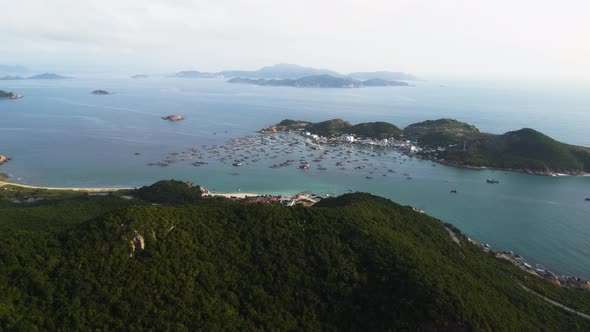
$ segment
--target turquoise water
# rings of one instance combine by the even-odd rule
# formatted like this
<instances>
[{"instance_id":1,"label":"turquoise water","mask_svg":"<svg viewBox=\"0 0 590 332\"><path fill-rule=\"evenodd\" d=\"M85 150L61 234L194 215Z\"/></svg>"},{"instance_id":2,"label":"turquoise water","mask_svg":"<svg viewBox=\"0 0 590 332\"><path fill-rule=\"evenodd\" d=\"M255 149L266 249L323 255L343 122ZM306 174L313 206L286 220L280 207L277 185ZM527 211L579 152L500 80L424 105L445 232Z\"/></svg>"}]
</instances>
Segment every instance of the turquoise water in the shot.
<instances>
[{"instance_id":1,"label":"turquoise water","mask_svg":"<svg viewBox=\"0 0 590 332\"><path fill-rule=\"evenodd\" d=\"M590 203L583 200L590 195L590 177L543 177L499 171L476 171L439 166L433 167L430 162L402 158L393 151L369 158L365 169L357 170L351 167L342 170L334 165L336 158L321 163L328 169L322 172L312 163L311 170L301 171L294 166L270 170L269 165L284 161L287 157L246 164L238 168L211 159L209 165L195 167L186 161L167 167L149 167L148 163L165 159L170 152L182 152L193 146L223 144L230 139L251 135L258 129L288 118L316 121L339 117L355 122L381 120L402 126L427 119L451 117L474 124L484 131L499 133L524 127L532 127L564 142L590 146L587 126L590 121L590 97L582 87L511 85L465 82L418 82L415 87L356 89L307 89L263 87L227 84L220 80L147 79L149 80L77 80L6 82L0 89L26 94L24 100L0 100L0 153L13 157L12 161L0 167L0 171L12 175L17 181L28 184L52 186L137 186L168 178L191 180L221 192L290 193L302 191L337 194L353 191L366 191L417 207L462 229L467 235L496 249L512 250L554 271L590 278ZM183 114L187 120L171 123L159 118L171 114ZM108 96L96 96L88 93L96 88L117 92ZM296 150L291 159L308 158L309 152ZM499 185L485 184L487 177L501 180ZM448 194L451 189L458 190L458 195ZM386 173L385 169L394 169L397 173ZM413 179L408 181L404 173L410 174Z\"/></svg>"}]
</instances>

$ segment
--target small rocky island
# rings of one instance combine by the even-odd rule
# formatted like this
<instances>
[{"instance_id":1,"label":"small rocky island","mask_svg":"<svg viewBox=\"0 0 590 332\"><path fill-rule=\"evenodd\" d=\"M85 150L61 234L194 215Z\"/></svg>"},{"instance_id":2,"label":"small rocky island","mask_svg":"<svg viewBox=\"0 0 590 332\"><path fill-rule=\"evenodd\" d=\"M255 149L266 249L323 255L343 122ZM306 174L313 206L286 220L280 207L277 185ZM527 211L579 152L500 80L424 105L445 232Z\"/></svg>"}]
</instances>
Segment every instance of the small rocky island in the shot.
<instances>
[{"instance_id":1,"label":"small rocky island","mask_svg":"<svg viewBox=\"0 0 590 332\"><path fill-rule=\"evenodd\" d=\"M0 155L0 165L1 165L10 160L10 158L2 155Z\"/></svg>"},{"instance_id":2,"label":"small rocky island","mask_svg":"<svg viewBox=\"0 0 590 332\"><path fill-rule=\"evenodd\" d=\"M184 120L185 118L184 116L178 115L168 115L170 116L162 117L163 120L167 120L172 122Z\"/></svg>"},{"instance_id":3,"label":"small rocky island","mask_svg":"<svg viewBox=\"0 0 590 332\"><path fill-rule=\"evenodd\" d=\"M91 94L98 95L108 95L113 94L113 93L103 90L95 90L91 92Z\"/></svg>"},{"instance_id":4,"label":"small rocky island","mask_svg":"<svg viewBox=\"0 0 590 332\"><path fill-rule=\"evenodd\" d=\"M0 98L15 99L19 99L24 97L23 95L14 93L12 92L6 92L2 90L0 90Z\"/></svg>"}]
</instances>

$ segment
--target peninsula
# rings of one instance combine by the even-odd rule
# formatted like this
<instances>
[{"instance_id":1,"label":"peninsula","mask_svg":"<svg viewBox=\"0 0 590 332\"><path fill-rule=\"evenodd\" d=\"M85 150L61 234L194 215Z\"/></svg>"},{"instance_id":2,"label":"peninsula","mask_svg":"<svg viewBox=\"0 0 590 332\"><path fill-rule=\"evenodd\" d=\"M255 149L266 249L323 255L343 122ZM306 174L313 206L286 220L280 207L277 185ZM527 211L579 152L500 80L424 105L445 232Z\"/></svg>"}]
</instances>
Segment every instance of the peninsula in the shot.
<instances>
[{"instance_id":1,"label":"peninsula","mask_svg":"<svg viewBox=\"0 0 590 332\"><path fill-rule=\"evenodd\" d=\"M7 91L0 90L0 99L4 98L11 99L19 99L25 97L21 94L17 94L12 92L5 92Z\"/></svg>"},{"instance_id":2,"label":"peninsula","mask_svg":"<svg viewBox=\"0 0 590 332\"><path fill-rule=\"evenodd\" d=\"M380 79L371 79L363 81L345 77L337 77L329 75L316 75L314 76L308 76L296 79L261 79L239 78L235 78L228 80L228 83L232 83L249 84L265 86L282 86L306 88L349 88L397 86L409 86L407 82L391 81Z\"/></svg>"},{"instance_id":3,"label":"peninsula","mask_svg":"<svg viewBox=\"0 0 590 332\"><path fill-rule=\"evenodd\" d=\"M391 146L420 157L453 166L472 168L491 168L523 172L541 175L582 175L590 172L590 148L561 143L533 129L526 128L499 135L480 132L475 126L452 119L431 120L409 125L403 130L392 124L385 122L362 123L354 125L340 118L316 123L306 121L284 120L275 125L260 131L262 133L270 133L282 131L291 131L309 136L320 144L336 142Z\"/></svg>"}]
</instances>

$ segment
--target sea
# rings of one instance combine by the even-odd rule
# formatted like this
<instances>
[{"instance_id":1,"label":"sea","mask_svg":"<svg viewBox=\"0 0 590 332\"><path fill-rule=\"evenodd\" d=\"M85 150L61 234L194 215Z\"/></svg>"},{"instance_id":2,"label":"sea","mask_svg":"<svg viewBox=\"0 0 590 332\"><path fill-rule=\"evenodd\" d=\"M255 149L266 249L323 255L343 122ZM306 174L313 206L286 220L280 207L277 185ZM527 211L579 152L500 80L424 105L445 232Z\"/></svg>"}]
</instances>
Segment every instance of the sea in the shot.
<instances>
[{"instance_id":1,"label":"sea","mask_svg":"<svg viewBox=\"0 0 590 332\"><path fill-rule=\"evenodd\" d=\"M497 134L526 127L536 129L564 143L590 146L590 86L584 84L434 80L412 82L413 86L351 89L313 89L230 84L221 79L187 79L165 78L131 79L78 79L0 81L0 89L25 94L22 100L0 100L0 153L13 158L0 167L0 172L11 175L11 181L32 185L62 187L133 187L147 185L162 179L190 180L222 194L238 192L284 194L303 192L337 195L353 191L370 192L422 210L461 229L466 235L497 250L510 250L522 255L533 265L561 274L590 278L590 204L590 177L545 177L505 171L459 169L403 156L393 152L352 147L349 168L335 165L346 151L341 151L323 159L321 168L313 162L321 153L291 146L291 157L285 154L269 159L257 147L245 146L241 157L236 142L227 160L219 161L215 154L234 139L256 135L256 131L285 119L316 121L339 118L353 122L386 121L401 127L428 119L452 118L475 125L483 131ZM161 167L147 164L187 155L188 160ZM173 113L185 116L185 121L171 122L160 119ZM297 161L293 165L277 168L268 167L289 158ZM302 159L310 163L310 170L300 170L296 166ZM94 95L89 92L98 89L112 91L113 95ZM208 163L198 167L191 165L194 157ZM232 157L243 161L240 167L233 166ZM488 178L498 179L500 184L486 184ZM353 160L365 167L353 167Z\"/></svg>"}]
</instances>

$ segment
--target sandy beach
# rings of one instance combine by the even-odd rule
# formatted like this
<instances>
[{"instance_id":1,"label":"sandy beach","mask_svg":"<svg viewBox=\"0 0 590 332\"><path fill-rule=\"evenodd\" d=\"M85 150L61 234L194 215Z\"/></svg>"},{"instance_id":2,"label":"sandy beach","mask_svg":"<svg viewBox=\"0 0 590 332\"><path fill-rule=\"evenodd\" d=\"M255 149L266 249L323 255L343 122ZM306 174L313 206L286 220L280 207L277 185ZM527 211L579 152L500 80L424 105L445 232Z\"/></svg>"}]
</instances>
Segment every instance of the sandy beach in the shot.
<instances>
[{"instance_id":1,"label":"sandy beach","mask_svg":"<svg viewBox=\"0 0 590 332\"><path fill-rule=\"evenodd\" d=\"M134 189L132 188L86 188L64 187L50 187L34 186L15 183L0 181L0 187L9 186L14 186L24 188L33 189L56 190L66 190L86 192L109 192L123 190Z\"/></svg>"},{"instance_id":2,"label":"sandy beach","mask_svg":"<svg viewBox=\"0 0 590 332\"><path fill-rule=\"evenodd\" d=\"M0 187L9 186L14 186L22 188L32 189L55 190L66 190L84 192L110 192L122 190L129 190L134 188L96 188L97 187L92 188L64 187L48 187L27 185L9 182L4 181L0 181ZM218 197L235 198L243 198L261 196L261 194L247 193L243 193L212 193L204 196Z\"/></svg>"}]
</instances>

